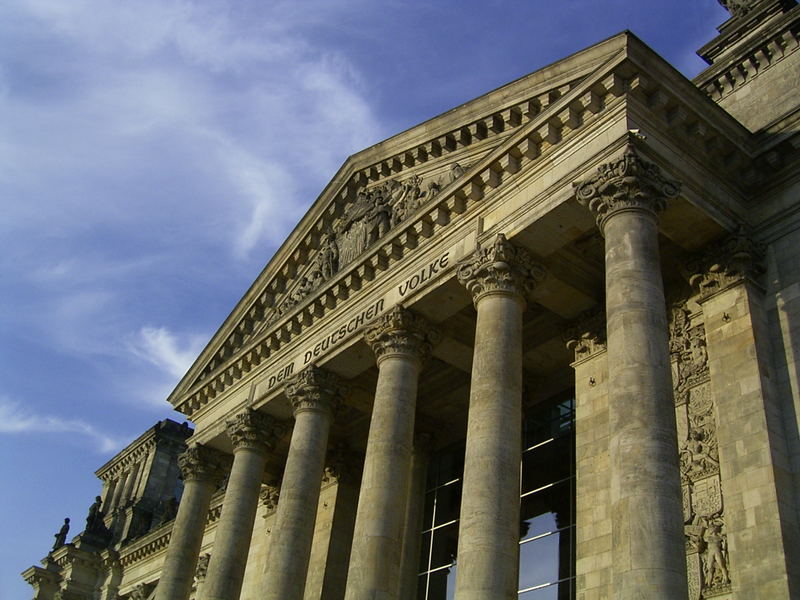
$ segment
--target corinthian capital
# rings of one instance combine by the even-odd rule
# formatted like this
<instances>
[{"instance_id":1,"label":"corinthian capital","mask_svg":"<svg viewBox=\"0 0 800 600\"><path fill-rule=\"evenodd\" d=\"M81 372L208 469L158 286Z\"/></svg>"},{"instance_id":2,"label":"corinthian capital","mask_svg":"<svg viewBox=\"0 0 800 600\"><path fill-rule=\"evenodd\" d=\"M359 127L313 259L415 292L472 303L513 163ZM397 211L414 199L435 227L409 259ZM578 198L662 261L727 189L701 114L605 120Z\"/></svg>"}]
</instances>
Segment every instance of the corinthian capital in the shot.
<instances>
[{"instance_id":1,"label":"corinthian capital","mask_svg":"<svg viewBox=\"0 0 800 600\"><path fill-rule=\"evenodd\" d=\"M591 310L583 313L564 331L564 337L567 348L574 352L575 362L580 362L606 349L606 316L603 310Z\"/></svg>"},{"instance_id":2,"label":"corinthian capital","mask_svg":"<svg viewBox=\"0 0 800 600\"><path fill-rule=\"evenodd\" d=\"M244 448L256 450L265 453L270 450L278 439L284 435L288 428L287 424L281 422L270 416L251 409L246 409L232 419L225 422L228 435L233 445L234 451Z\"/></svg>"},{"instance_id":3,"label":"corinthian capital","mask_svg":"<svg viewBox=\"0 0 800 600\"><path fill-rule=\"evenodd\" d=\"M295 417L301 411L317 411L332 413L340 401L348 393L348 388L342 384L340 378L336 375L313 364L301 371L286 383L285 394L292 404Z\"/></svg>"},{"instance_id":4,"label":"corinthian capital","mask_svg":"<svg viewBox=\"0 0 800 600\"><path fill-rule=\"evenodd\" d=\"M686 276L690 284L699 295L698 301L702 302L715 294L743 281L753 281L765 270L762 263L764 252L763 245L754 242L741 227L736 233L711 246L700 256L686 263Z\"/></svg>"},{"instance_id":5,"label":"corinthian capital","mask_svg":"<svg viewBox=\"0 0 800 600\"><path fill-rule=\"evenodd\" d=\"M621 211L640 210L657 215L665 209L667 200L677 196L680 189L680 182L665 178L656 164L643 160L630 142L621 157L613 161L599 166L596 174L585 180L573 183L578 201L589 209L595 214L598 225L602 231L608 218Z\"/></svg>"},{"instance_id":6,"label":"corinthian capital","mask_svg":"<svg viewBox=\"0 0 800 600\"><path fill-rule=\"evenodd\" d=\"M178 456L178 464L182 474L184 481L196 480L216 483L220 481L224 474L224 470L223 466L225 461L223 455L219 452L207 446L195 444Z\"/></svg>"},{"instance_id":7,"label":"corinthian capital","mask_svg":"<svg viewBox=\"0 0 800 600\"><path fill-rule=\"evenodd\" d=\"M475 253L458 267L457 274L459 282L467 288L476 304L482 296L492 293L499 293L515 295L524 299L546 275L545 268L534 260L532 256L527 250L512 245L503 234L498 234L491 244L477 249Z\"/></svg>"},{"instance_id":8,"label":"corinthian capital","mask_svg":"<svg viewBox=\"0 0 800 600\"><path fill-rule=\"evenodd\" d=\"M364 338L375 354L379 363L386 356L401 354L409 355L422 361L429 353L431 349L440 339L440 333L435 329L424 319L398 305L391 309L365 330Z\"/></svg>"}]
</instances>

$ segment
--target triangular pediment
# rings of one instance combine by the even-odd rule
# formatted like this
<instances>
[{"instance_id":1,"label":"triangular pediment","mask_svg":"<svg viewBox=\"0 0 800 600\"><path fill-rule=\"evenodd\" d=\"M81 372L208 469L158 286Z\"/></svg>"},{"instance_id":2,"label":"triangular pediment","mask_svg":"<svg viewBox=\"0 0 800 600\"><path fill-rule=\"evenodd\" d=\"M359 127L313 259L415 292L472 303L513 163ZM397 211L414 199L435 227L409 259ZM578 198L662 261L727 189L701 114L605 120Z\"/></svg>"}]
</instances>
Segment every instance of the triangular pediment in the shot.
<instances>
[{"instance_id":1,"label":"triangular pediment","mask_svg":"<svg viewBox=\"0 0 800 600\"><path fill-rule=\"evenodd\" d=\"M296 335L375 277L423 239L434 235L468 207L537 163L538 158L599 117L622 96L643 85L635 68L628 66L631 46L635 46L651 63L657 56L627 31L507 85L350 157L262 272L169 398L170 402L188 416L259 365ZM685 82L701 99L703 94ZM670 77L681 77L672 70Z\"/></svg>"}]
</instances>

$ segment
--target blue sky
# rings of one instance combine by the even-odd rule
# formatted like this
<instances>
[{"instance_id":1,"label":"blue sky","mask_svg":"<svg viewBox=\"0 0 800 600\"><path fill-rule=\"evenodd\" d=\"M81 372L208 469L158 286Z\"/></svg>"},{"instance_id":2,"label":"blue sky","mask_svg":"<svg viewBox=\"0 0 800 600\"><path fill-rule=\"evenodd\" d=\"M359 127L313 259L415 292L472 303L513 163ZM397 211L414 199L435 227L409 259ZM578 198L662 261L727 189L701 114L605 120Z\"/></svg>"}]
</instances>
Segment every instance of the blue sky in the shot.
<instances>
[{"instance_id":1,"label":"blue sky","mask_svg":"<svg viewBox=\"0 0 800 600\"><path fill-rule=\"evenodd\" d=\"M348 155L626 28L631 30L689 77L703 68L694 51L711 38L728 14L713 0L632 1L370 1L140 0L120 3L95 0L7 0L0 4L0 421L0 529L6 542L0 546L0 598L27 598L31 592L18 573L45 556L65 515L73 518L72 536L82 529L86 511L101 487L93 472L143 430L165 417L182 420L163 400L294 225Z\"/></svg>"}]
</instances>

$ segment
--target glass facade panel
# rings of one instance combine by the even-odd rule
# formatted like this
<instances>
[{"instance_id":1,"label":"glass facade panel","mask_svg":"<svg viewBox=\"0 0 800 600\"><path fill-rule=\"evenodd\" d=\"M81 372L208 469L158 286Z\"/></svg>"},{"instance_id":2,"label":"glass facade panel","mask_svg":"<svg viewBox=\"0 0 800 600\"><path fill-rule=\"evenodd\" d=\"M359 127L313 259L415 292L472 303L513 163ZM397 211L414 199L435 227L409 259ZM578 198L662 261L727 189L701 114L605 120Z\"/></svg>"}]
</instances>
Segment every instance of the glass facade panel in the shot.
<instances>
[{"instance_id":1,"label":"glass facade panel","mask_svg":"<svg viewBox=\"0 0 800 600\"><path fill-rule=\"evenodd\" d=\"M567 480L545 488L531 494L524 495L521 500L521 539L523 540L559 530L574 524L574 510L572 510L572 480Z\"/></svg>"},{"instance_id":2,"label":"glass facade panel","mask_svg":"<svg viewBox=\"0 0 800 600\"><path fill-rule=\"evenodd\" d=\"M574 580L569 580L551 584L518 593L520 600L568 600L575 597L574 586Z\"/></svg>"},{"instance_id":3,"label":"glass facade panel","mask_svg":"<svg viewBox=\"0 0 800 600\"><path fill-rule=\"evenodd\" d=\"M536 490L548 484L569 478L573 472L570 458L572 441L570 436L566 435L556 438L552 438L524 452L522 466L522 492L524 493Z\"/></svg>"},{"instance_id":4,"label":"glass facade panel","mask_svg":"<svg viewBox=\"0 0 800 600\"><path fill-rule=\"evenodd\" d=\"M445 566L450 566L454 564L457 550L458 529L457 522L434 530L433 540L431 554L430 570Z\"/></svg>"},{"instance_id":5,"label":"glass facade panel","mask_svg":"<svg viewBox=\"0 0 800 600\"><path fill-rule=\"evenodd\" d=\"M520 564L519 589L523 590L544 584L570 578L572 574L570 557L572 553L572 527L521 543L520 548Z\"/></svg>"},{"instance_id":6,"label":"glass facade panel","mask_svg":"<svg viewBox=\"0 0 800 600\"><path fill-rule=\"evenodd\" d=\"M454 566L453 568L447 568L432 572L424 576L420 576L420 582L418 596L418 600L451 600L454 598L455 588L456 570Z\"/></svg>"},{"instance_id":7,"label":"glass facade panel","mask_svg":"<svg viewBox=\"0 0 800 600\"><path fill-rule=\"evenodd\" d=\"M434 526L436 526L448 523L457 520L459 516L461 493L461 481L455 481L455 482L447 484L439 488L436 497Z\"/></svg>"}]
</instances>

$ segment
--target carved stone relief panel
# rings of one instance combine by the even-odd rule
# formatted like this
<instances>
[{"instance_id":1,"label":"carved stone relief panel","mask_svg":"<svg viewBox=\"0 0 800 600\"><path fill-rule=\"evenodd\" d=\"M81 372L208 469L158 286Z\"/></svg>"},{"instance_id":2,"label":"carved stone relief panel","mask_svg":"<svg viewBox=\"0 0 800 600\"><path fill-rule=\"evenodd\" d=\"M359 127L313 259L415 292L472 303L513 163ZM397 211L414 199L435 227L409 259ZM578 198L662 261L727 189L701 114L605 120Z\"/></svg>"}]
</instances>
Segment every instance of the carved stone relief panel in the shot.
<instances>
[{"instance_id":1,"label":"carved stone relief panel","mask_svg":"<svg viewBox=\"0 0 800 600\"><path fill-rule=\"evenodd\" d=\"M462 176L468 168L454 162L444 174L423 178L416 174L402 181L393 178L357 191L355 198L344 209L342 216L320 240L319 248L311 258L307 267L300 272L276 306L265 324L270 324L302 302L344 267L353 262L369 247L410 216L423 204L435 197L439 191Z\"/></svg>"},{"instance_id":2,"label":"carved stone relief panel","mask_svg":"<svg viewBox=\"0 0 800 600\"><path fill-rule=\"evenodd\" d=\"M686 544L689 599L694 600L716 597L730 592L727 540L725 532L724 505L720 475L715 406L710 384L704 324L698 323L684 303L671 309L670 342L676 410Z\"/></svg>"}]
</instances>

